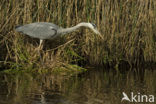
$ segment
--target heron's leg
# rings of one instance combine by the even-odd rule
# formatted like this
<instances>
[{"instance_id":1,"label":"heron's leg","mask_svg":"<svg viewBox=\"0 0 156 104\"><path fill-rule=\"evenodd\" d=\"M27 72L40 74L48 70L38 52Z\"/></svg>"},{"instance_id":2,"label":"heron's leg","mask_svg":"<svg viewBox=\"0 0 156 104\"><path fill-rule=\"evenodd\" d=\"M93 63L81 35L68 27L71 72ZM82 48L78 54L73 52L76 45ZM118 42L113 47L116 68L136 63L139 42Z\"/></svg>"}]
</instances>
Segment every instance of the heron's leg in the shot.
<instances>
[{"instance_id":1,"label":"heron's leg","mask_svg":"<svg viewBox=\"0 0 156 104\"><path fill-rule=\"evenodd\" d=\"M43 47L43 41L44 40L40 39L40 43L38 48L39 48L40 51Z\"/></svg>"},{"instance_id":2,"label":"heron's leg","mask_svg":"<svg viewBox=\"0 0 156 104\"><path fill-rule=\"evenodd\" d=\"M40 57L40 60L43 66L43 61L42 58L40 50L41 51L43 47L43 41L44 40L40 39L40 43L38 48L38 52Z\"/></svg>"}]
</instances>

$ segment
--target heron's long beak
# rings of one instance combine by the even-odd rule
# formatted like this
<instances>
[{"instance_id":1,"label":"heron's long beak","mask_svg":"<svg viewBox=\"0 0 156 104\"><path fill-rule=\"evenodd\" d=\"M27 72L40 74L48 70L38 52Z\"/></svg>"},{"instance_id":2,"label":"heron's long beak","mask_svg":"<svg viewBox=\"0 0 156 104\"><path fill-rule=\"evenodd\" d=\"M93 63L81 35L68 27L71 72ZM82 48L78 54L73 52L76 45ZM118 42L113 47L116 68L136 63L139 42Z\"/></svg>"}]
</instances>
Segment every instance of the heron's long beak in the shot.
<instances>
[{"instance_id":1,"label":"heron's long beak","mask_svg":"<svg viewBox=\"0 0 156 104\"><path fill-rule=\"evenodd\" d=\"M97 34L103 39L103 37L100 32L96 29L92 30Z\"/></svg>"}]
</instances>

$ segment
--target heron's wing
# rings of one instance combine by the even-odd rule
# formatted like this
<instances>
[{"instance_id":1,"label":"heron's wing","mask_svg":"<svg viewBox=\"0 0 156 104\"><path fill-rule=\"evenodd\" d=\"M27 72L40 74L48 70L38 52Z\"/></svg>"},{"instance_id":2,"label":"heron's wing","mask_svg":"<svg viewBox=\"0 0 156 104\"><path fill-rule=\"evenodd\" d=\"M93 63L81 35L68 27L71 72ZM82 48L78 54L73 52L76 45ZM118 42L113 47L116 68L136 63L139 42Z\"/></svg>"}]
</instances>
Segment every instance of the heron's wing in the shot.
<instances>
[{"instance_id":1,"label":"heron's wing","mask_svg":"<svg viewBox=\"0 0 156 104\"><path fill-rule=\"evenodd\" d=\"M53 38L56 34L57 36L57 31L59 27L57 25L50 23L42 22L38 22L40 23L35 23L29 24L16 28L16 31L18 31L28 35L32 37L38 38L41 39L48 39Z\"/></svg>"}]
</instances>

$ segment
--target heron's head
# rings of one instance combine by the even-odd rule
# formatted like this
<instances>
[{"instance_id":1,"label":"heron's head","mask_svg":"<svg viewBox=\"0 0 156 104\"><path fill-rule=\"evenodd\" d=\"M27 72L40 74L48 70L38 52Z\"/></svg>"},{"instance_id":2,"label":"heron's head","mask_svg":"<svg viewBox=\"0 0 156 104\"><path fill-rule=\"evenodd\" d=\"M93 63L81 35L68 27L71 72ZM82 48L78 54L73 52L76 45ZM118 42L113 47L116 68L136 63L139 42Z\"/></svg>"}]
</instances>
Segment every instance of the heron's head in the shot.
<instances>
[{"instance_id":1,"label":"heron's head","mask_svg":"<svg viewBox=\"0 0 156 104\"><path fill-rule=\"evenodd\" d=\"M97 29L96 25L94 23L90 23L89 26L92 30L102 38L103 38L101 34Z\"/></svg>"},{"instance_id":2,"label":"heron's head","mask_svg":"<svg viewBox=\"0 0 156 104\"><path fill-rule=\"evenodd\" d=\"M89 27L97 34L101 34L100 33L97 29L96 25L93 23L89 23Z\"/></svg>"}]
</instances>

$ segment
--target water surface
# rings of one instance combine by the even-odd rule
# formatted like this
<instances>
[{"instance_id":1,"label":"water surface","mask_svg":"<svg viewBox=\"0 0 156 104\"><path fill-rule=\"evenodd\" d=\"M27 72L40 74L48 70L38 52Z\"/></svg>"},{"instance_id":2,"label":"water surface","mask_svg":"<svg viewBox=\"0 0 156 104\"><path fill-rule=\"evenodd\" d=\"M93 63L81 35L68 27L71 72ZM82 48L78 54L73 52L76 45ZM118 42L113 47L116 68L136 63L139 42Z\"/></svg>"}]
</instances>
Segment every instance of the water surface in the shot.
<instances>
[{"instance_id":1,"label":"water surface","mask_svg":"<svg viewBox=\"0 0 156 104\"><path fill-rule=\"evenodd\" d=\"M156 75L156 71L154 70L147 70L139 69L140 71L134 70L136 71L125 71L125 69L116 71L117 70L111 69L93 69L89 71L82 74L70 77L70 78L66 77L62 77L57 75L49 74L36 75L34 74L25 73L14 75L0 74L0 104L134 104L136 103L131 103L127 101L120 102L123 96L121 92L125 92L129 97L132 92L135 94L142 94L151 95L151 94L156 96L156 81L155 79ZM143 104L145 103L140 103Z\"/></svg>"}]
</instances>

